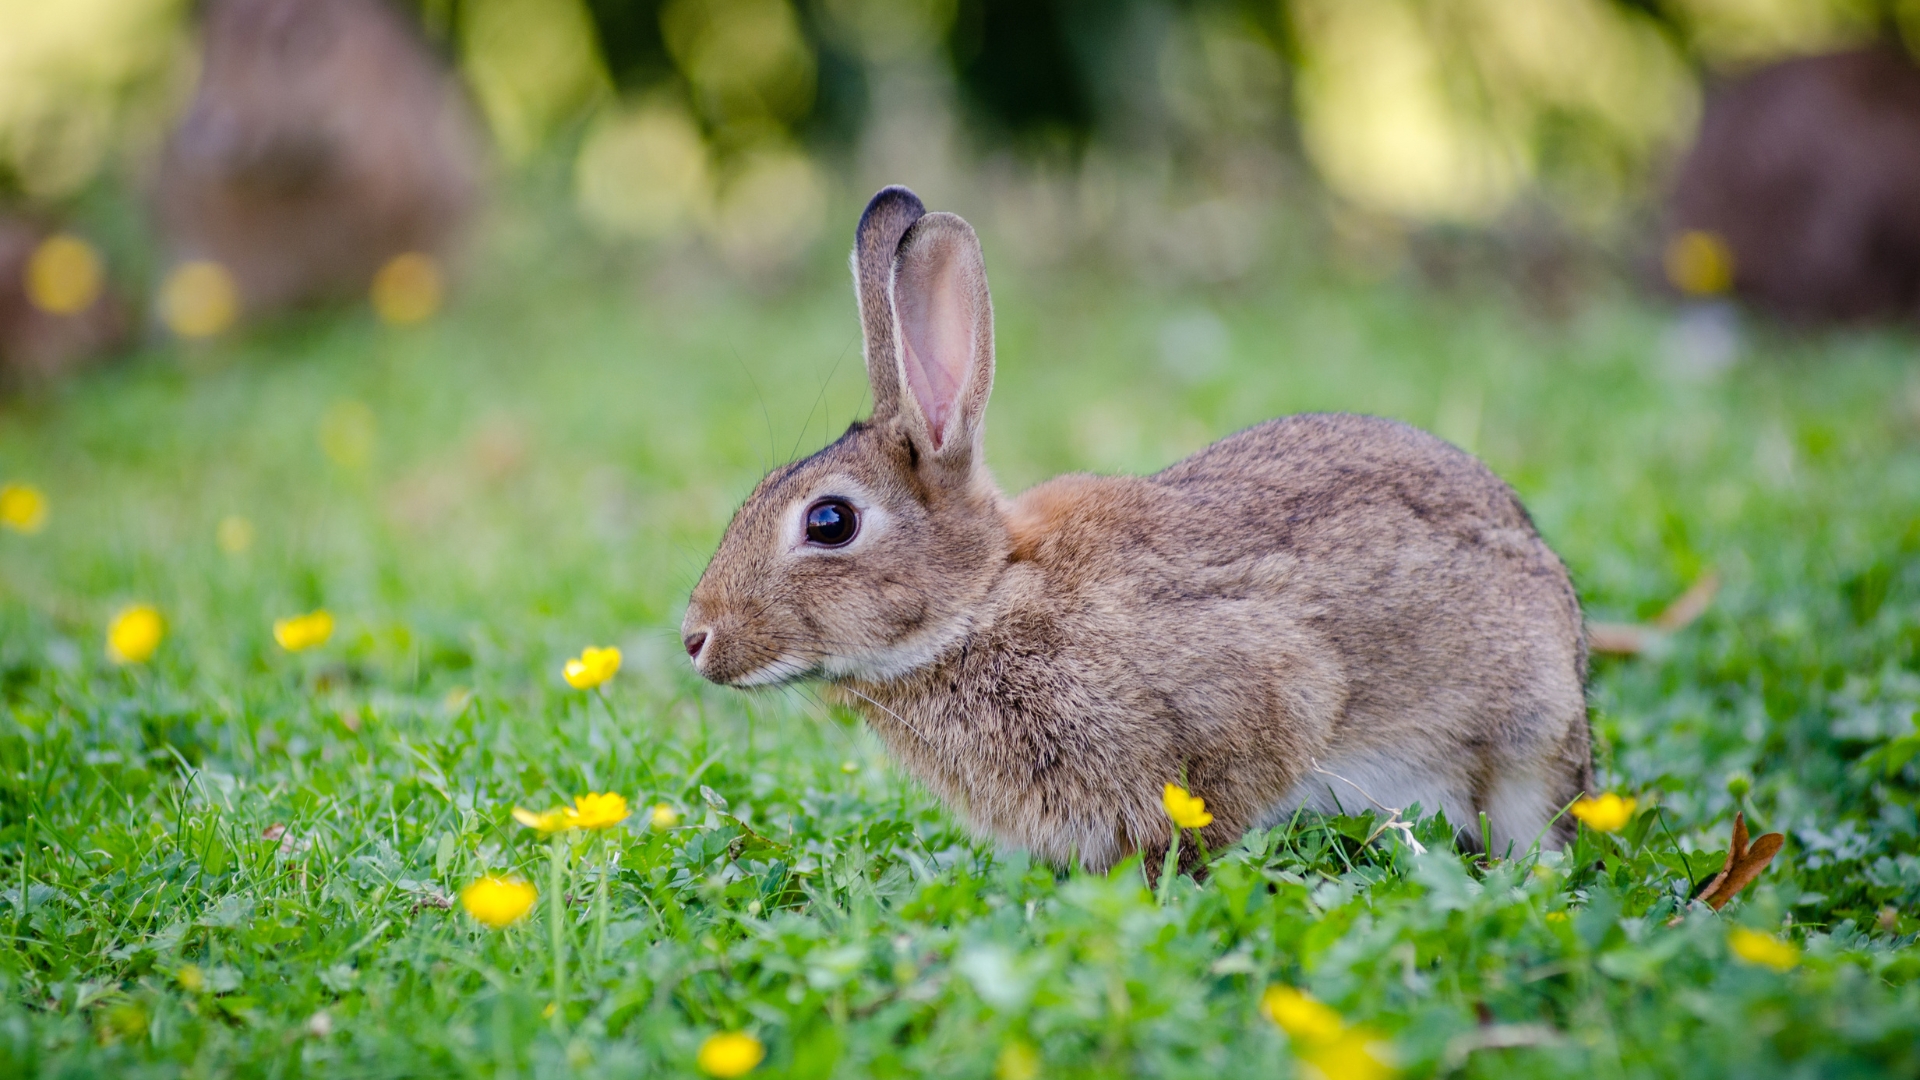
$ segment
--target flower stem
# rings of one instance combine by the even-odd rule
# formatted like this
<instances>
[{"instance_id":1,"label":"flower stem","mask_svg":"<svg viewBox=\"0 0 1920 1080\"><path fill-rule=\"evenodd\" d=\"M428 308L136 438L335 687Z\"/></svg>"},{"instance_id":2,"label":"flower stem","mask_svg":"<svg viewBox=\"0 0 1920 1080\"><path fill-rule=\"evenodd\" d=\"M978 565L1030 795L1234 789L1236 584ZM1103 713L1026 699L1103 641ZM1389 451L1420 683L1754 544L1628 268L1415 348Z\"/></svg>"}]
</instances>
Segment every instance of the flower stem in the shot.
<instances>
[{"instance_id":1,"label":"flower stem","mask_svg":"<svg viewBox=\"0 0 1920 1080\"><path fill-rule=\"evenodd\" d=\"M603 840L603 846L607 848L607 856L599 874L594 902L595 921L593 942L594 962L597 967L604 955L604 940L608 915L608 902L609 880L613 871L616 854L611 843Z\"/></svg>"},{"instance_id":2,"label":"flower stem","mask_svg":"<svg viewBox=\"0 0 1920 1080\"><path fill-rule=\"evenodd\" d=\"M1162 866L1158 887L1158 901L1161 906L1165 906L1170 898L1173 879L1177 872L1181 830L1176 826Z\"/></svg>"},{"instance_id":3,"label":"flower stem","mask_svg":"<svg viewBox=\"0 0 1920 1080\"><path fill-rule=\"evenodd\" d=\"M565 832L553 833L550 844L551 851L548 903L554 998L553 1026L556 1033L564 1033L565 1027L567 990L564 910Z\"/></svg>"}]
</instances>

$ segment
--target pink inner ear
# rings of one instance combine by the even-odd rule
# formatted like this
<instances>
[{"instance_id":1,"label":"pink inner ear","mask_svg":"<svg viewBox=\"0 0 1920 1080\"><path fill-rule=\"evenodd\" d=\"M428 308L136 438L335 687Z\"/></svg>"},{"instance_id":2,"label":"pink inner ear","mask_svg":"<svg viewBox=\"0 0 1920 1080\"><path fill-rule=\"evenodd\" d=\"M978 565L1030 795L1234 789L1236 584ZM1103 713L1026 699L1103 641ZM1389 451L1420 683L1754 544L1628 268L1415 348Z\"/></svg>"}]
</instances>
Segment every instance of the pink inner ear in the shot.
<instances>
[{"instance_id":1,"label":"pink inner ear","mask_svg":"<svg viewBox=\"0 0 1920 1080\"><path fill-rule=\"evenodd\" d=\"M915 287L896 297L905 346L903 360L909 388L927 422L937 450L945 442L948 424L957 411L967 371L971 365L974 350L973 319L961 279L945 261Z\"/></svg>"}]
</instances>

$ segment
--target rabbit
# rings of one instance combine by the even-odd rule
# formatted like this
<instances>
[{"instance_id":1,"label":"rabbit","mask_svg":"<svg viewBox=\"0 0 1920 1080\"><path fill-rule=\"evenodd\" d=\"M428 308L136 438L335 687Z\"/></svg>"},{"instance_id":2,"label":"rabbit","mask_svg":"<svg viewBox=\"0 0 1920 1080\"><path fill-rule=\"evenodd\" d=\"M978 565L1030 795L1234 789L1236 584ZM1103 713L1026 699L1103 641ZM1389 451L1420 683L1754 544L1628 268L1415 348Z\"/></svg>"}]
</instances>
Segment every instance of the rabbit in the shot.
<instances>
[{"instance_id":1,"label":"rabbit","mask_svg":"<svg viewBox=\"0 0 1920 1080\"><path fill-rule=\"evenodd\" d=\"M256 313L362 295L383 263L404 252L422 252L444 261L453 255L482 195L482 139L459 83L389 0L211 0L204 15L204 63L192 105L164 147L156 184L158 219L171 260L212 259L232 273L245 311Z\"/></svg>"},{"instance_id":2,"label":"rabbit","mask_svg":"<svg viewBox=\"0 0 1920 1080\"><path fill-rule=\"evenodd\" d=\"M1766 66L1720 88L1706 103L1697 138L1676 172L1666 209L1668 238L1695 231L1715 235L1730 250L1732 291L1751 305L1791 323L1920 319L1920 150L1920 68L1896 41L1846 52L1793 58Z\"/></svg>"},{"instance_id":3,"label":"rabbit","mask_svg":"<svg viewBox=\"0 0 1920 1080\"><path fill-rule=\"evenodd\" d=\"M1217 850L1300 809L1442 809L1473 847L1484 812L1495 852L1566 841L1573 827L1559 811L1591 786L1583 617L1568 575L1508 486L1475 458L1432 435L1391 420L1336 413L1284 417L1241 431L1150 477L1065 475L1008 499L983 461L984 416L994 373L993 318L981 246L966 221L927 211L909 190L892 186L873 197L856 230L853 264L873 411L821 452L767 474L735 515L692 593L682 627L684 645L701 677L742 689L820 678L832 697L859 710L893 755L978 831L1056 865L1104 871L1137 852L1156 868L1173 839L1163 785L1185 785L1214 816L1201 838Z\"/></svg>"}]
</instances>

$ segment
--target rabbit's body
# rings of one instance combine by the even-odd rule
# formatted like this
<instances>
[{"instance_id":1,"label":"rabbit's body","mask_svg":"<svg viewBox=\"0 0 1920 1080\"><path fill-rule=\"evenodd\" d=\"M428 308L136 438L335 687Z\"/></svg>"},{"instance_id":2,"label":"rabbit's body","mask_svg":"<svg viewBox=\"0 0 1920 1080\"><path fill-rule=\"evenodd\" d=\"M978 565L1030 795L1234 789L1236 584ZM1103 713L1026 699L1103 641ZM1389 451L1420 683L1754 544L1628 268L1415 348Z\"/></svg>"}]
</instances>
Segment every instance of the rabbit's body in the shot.
<instances>
[{"instance_id":1,"label":"rabbit's body","mask_svg":"<svg viewBox=\"0 0 1920 1080\"><path fill-rule=\"evenodd\" d=\"M1149 478L1064 476L1006 500L977 459L980 375L946 373L947 410L917 406L917 395L941 393L944 375L907 372L906 389L876 380L876 416L815 456L768 476L741 511L695 593L687 620L689 650L707 678L747 687L816 674L861 711L905 765L980 829L1056 862L1103 868L1136 851L1164 851L1172 831L1160 798L1165 782L1185 783L1215 815L1205 837L1216 848L1301 806L1443 810L1460 827L1487 813L1494 847L1527 846L1590 781L1580 611L1563 566L1540 539L1510 489L1470 455L1401 423L1346 414L1280 418L1232 436ZM956 308L902 294L915 235L902 240L889 291L908 353L990 351L990 317L962 342ZM813 540L814 511L832 503L858 514L860 532L832 547ZM920 288L962 294L970 285L936 248ZM863 288L870 361L877 350L871 290Z\"/></svg>"}]
</instances>

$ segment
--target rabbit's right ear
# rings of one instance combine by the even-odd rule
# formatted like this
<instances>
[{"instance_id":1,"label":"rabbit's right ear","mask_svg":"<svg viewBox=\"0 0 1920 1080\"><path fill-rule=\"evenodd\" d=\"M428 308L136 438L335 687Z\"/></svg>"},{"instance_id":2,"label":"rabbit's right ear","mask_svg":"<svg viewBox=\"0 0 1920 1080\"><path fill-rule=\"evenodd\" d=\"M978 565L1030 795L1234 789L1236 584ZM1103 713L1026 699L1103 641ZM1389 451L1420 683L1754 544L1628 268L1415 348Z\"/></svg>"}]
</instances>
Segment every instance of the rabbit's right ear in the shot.
<instances>
[{"instance_id":1,"label":"rabbit's right ear","mask_svg":"<svg viewBox=\"0 0 1920 1080\"><path fill-rule=\"evenodd\" d=\"M855 282L862 323L865 359L873 401L873 416L877 419L893 415L900 406L899 372L890 286L895 255L903 235L927 211L919 198L902 185L885 187L870 200L858 223L852 257Z\"/></svg>"},{"instance_id":2,"label":"rabbit's right ear","mask_svg":"<svg viewBox=\"0 0 1920 1080\"><path fill-rule=\"evenodd\" d=\"M899 356L901 415L914 439L937 460L969 470L977 466L986 404L991 390L994 367L993 320L983 256L977 235L961 217L943 212L923 215L904 235L894 261L891 292Z\"/></svg>"}]
</instances>

